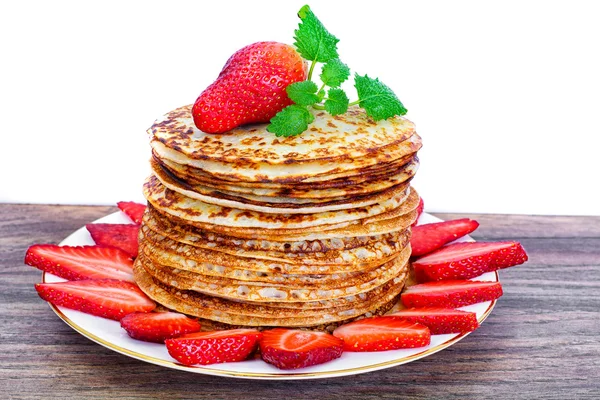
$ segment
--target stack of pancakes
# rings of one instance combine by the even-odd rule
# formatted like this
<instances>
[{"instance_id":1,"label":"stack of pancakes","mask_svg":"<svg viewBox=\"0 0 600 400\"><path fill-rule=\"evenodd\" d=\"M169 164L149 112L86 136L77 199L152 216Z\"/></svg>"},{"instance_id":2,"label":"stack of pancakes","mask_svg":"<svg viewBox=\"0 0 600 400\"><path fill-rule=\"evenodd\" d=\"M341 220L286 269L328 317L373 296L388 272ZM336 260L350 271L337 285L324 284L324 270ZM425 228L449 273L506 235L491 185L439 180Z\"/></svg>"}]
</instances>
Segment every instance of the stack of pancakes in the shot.
<instances>
[{"instance_id":1,"label":"stack of pancakes","mask_svg":"<svg viewBox=\"0 0 600 400\"><path fill-rule=\"evenodd\" d=\"M345 322L366 316L384 314L394 305L405 283L410 255L410 227L417 215L418 195L409 185L418 168L417 152L422 145L411 121L398 117L375 123L356 107L340 117L318 112L308 131L298 136L282 138L267 132L265 125L244 126L222 135L205 134L194 126L189 105L168 113L150 128L153 173L143 185L148 204L139 235L140 252L135 264L135 280L146 294L167 308L203 319L204 327L209 329L245 326L260 327L290 327L329 330Z\"/></svg>"}]
</instances>

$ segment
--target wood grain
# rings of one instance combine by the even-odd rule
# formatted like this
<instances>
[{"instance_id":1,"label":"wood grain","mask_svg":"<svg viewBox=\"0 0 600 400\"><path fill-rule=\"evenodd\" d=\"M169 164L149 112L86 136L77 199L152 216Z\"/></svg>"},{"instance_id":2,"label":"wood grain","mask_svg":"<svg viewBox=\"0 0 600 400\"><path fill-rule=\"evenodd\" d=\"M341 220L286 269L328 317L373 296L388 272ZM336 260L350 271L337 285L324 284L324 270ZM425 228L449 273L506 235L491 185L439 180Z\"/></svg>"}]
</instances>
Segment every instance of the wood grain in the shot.
<instances>
[{"instance_id":1,"label":"wood grain","mask_svg":"<svg viewBox=\"0 0 600 400\"><path fill-rule=\"evenodd\" d=\"M321 399L467 399L471 398L518 399L599 399L600 393L600 217L563 217L438 214L443 219L466 217L477 219L481 224L474 237L478 240L520 240L531 258L527 264L500 272L505 293L482 327L454 346L424 359L394 368L348 377L307 381L255 381L215 377L172 370L135 360L99 346L73 331L51 312L47 304L39 299L32 285L40 280L40 272L22 263L27 246L36 243L57 243L82 225L116 210L112 207L25 205L1 204L0 209L0 284L0 398L19 399L48 398L75 399L129 398L133 399L200 398L227 399L263 399L294 398Z\"/></svg>"}]
</instances>

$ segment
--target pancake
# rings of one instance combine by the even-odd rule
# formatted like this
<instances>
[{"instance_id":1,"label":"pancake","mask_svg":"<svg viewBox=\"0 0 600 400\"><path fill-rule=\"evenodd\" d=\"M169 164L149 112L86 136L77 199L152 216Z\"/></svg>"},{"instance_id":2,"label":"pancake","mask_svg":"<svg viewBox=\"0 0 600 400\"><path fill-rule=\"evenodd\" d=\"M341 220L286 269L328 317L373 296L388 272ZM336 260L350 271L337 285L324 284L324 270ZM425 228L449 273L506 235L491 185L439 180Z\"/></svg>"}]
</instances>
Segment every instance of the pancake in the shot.
<instances>
[{"instance_id":1,"label":"pancake","mask_svg":"<svg viewBox=\"0 0 600 400\"><path fill-rule=\"evenodd\" d=\"M259 252L266 255L265 259L284 257L286 262L290 262L299 257L314 258L335 251L351 250L360 247L367 247L377 246L377 242L395 242L402 241L401 236L407 230L402 230L380 235L314 240L304 240L287 242L273 241L262 239L243 239L230 236L222 235L192 227L179 226L171 221L165 221L160 214L148 207L148 211L143 215L142 228L146 227L173 240L202 248L219 251L229 254L236 255L240 253L250 255Z\"/></svg>"},{"instance_id":2,"label":"pancake","mask_svg":"<svg viewBox=\"0 0 600 400\"><path fill-rule=\"evenodd\" d=\"M149 273L158 279L178 288L185 287L181 285L193 285L198 282L203 285L215 284L221 286L230 285L248 285L264 287L271 286L278 286L287 290L319 287L320 290L329 287L337 287L343 283L343 285L357 285L380 277L382 271L387 270L387 264L366 271L352 272L338 272L331 274L289 274L274 272L261 272L229 267L221 267L207 268L203 265L184 265L188 268L184 269L168 264L171 260L156 259L144 252L141 259ZM166 279L178 280L179 282L174 284ZM245 301L258 301L251 299Z\"/></svg>"},{"instance_id":3,"label":"pancake","mask_svg":"<svg viewBox=\"0 0 600 400\"><path fill-rule=\"evenodd\" d=\"M155 242L145 236L141 236L140 253L156 264L180 270L208 276L255 282L263 282L275 284L307 284L312 285L330 283L339 286L349 284L350 280L370 272L397 257L405 247L401 247L397 250L377 259L372 259L367 263L360 264L351 262L344 265L336 264L322 264L316 265L300 264L306 262L304 257L300 258L297 265L251 258L241 259L227 254L195 248L185 245L170 245L176 248L168 248L157 246ZM177 251L183 246L188 250ZM406 237L405 243L409 242Z\"/></svg>"},{"instance_id":4,"label":"pancake","mask_svg":"<svg viewBox=\"0 0 600 400\"><path fill-rule=\"evenodd\" d=\"M277 137L268 132L265 124L242 126L224 134L205 134L194 126L189 105L168 113L154 123L148 131L152 153L151 172L142 189L148 203L139 231L139 253L134 263L134 278L142 290L162 307L202 319L203 329L226 329L234 327L289 327L330 331L341 324L361 318L383 314L395 306L409 274L411 226L418 216L419 195L410 185L419 167L418 152L423 145L411 122L401 117L375 122L356 106L343 115L334 116L318 111L307 132L295 137Z\"/></svg>"},{"instance_id":5,"label":"pancake","mask_svg":"<svg viewBox=\"0 0 600 400\"><path fill-rule=\"evenodd\" d=\"M143 253L137 256L143 267L157 280L181 290L193 290L206 294L232 300L264 302L276 301L281 302L288 302L318 300L324 300L351 295L355 295L372 289L383 284L397 276L406 267L410 254L410 245L395 258L373 271L370 271L359 279L346 282L340 279L334 288L323 286L312 287L306 284L294 286L275 285L256 281L252 282L219 278L194 273L154 263Z\"/></svg>"},{"instance_id":6,"label":"pancake","mask_svg":"<svg viewBox=\"0 0 600 400\"><path fill-rule=\"evenodd\" d=\"M247 229L208 224L194 223L189 225L193 228L198 228L210 232L232 236L242 239L251 239L287 242L306 241L313 241L327 239L338 239L380 235L399 231L411 226L416 220L418 216L416 209L405 214L389 219L378 220L364 225L360 220L353 224L349 222L325 226L320 226L318 230L298 229L294 230L290 229L264 229L260 230L254 229ZM164 215L159 218L181 224L185 224L185 221L171 215ZM155 211L155 215L161 215L160 213Z\"/></svg>"},{"instance_id":7,"label":"pancake","mask_svg":"<svg viewBox=\"0 0 600 400\"><path fill-rule=\"evenodd\" d=\"M399 207L408 198L409 188L404 188L393 197L371 205L344 210L297 214L279 213L265 213L207 203L181 194L166 187L160 182L156 176L151 175L144 185L144 193L149 203L164 214L168 214L186 221L191 224L210 224L237 228L292 229L301 229L315 227L321 225L330 225L341 224L381 214Z\"/></svg>"},{"instance_id":8,"label":"pancake","mask_svg":"<svg viewBox=\"0 0 600 400\"><path fill-rule=\"evenodd\" d=\"M243 194L252 196L279 197L294 199L308 199L313 200L323 198L336 198L371 193L388 188L405 180L403 175L414 176L419 164L418 157L413 153L397 161L397 165L379 166L375 169L364 169L357 171L357 175L317 182L310 182L289 184L245 182L229 182L210 176L206 176L199 170L194 170L190 167L173 163L167 160L159 160L155 155L151 160L151 165L157 164L174 176L190 185L203 187L207 190L212 190L239 196Z\"/></svg>"},{"instance_id":9,"label":"pancake","mask_svg":"<svg viewBox=\"0 0 600 400\"><path fill-rule=\"evenodd\" d=\"M154 176L166 189L179 193L185 197L218 206L245 210L257 211L272 214L302 214L353 209L357 209L377 204L407 193L408 184L416 171L416 165L395 176L397 183L382 190L371 193L353 197L349 202L347 197L336 197L310 201L305 199L301 200L293 198L288 198L261 196L243 196L228 194L198 185L193 186L179 180L155 163L151 163Z\"/></svg>"},{"instance_id":10,"label":"pancake","mask_svg":"<svg viewBox=\"0 0 600 400\"><path fill-rule=\"evenodd\" d=\"M176 225L199 229L224 235L247 239L265 239L279 241L313 240L318 239L353 237L362 236L370 236L392 232L403 229L412 224L416 218L416 209L419 203L419 195L410 187L410 192L404 202L393 210L371 217L360 220L320 226L318 232L307 233L307 229L263 229L259 231L252 228L232 227L215 224L190 221L173 215L163 215L161 211L156 209L149 203L148 207L155 217L167 224L171 221ZM263 214L261 214L269 219L272 216Z\"/></svg>"},{"instance_id":11,"label":"pancake","mask_svg":"<svg viewBox=\"0 0 600 400\"><path fill-rule=\"evenodd\" d=\"M253 268L252 270L264 272L273 271L291 271L297 269L299 273L327 273L327 266L335 266L337 270L345 270L342 265L362 269L372 265L380 264L404 248L410 239L410 231L406 229L394 235L388 235L383 239L366 241L364 245L346 249L338 249L321 252L302 252L298 253L257 250L248 250L247 247L237 246L230 242L220 241L212 241L170 230L165 233L151 218L145 218L146 223L140 227L140 246L148 242L152 249L158 250L159 256L163 259L180 259L179 264L171 260L172 266L179 266L183 269L192 262L223 265L236 266L242 261L245 268L256 261L270 261L278 263L267 269L263 268Z\"/></svg>"},{"instance_id":12,"label":"pancake","mask_svg":"<svg viewBox=\"0 0 600 400\"><path fill-rule=\"evenodd\" d=\"M312 184L304 188L284 188L277 186L264 188L242 187L237 188L227 184L220 184L215 181L197 184L191 183L157 161L153 157L150 161L154 174L160 179L163 184L169 183L176 186L182 186L186 189L207 196L240 198L238 201L250 201L266 203L270 202L299 204L312 203L321 203L347 201L351 195L354 200L376 194L411 180L417 172L419 164L418 158L414 157L410 161L394 171L379 179L372 181L354 182L358 179L345 179L344 186L327 188L317 184Z\"/></svg>"},{"instance_id":13,"label":"pancake","mask_svg":"<svg viewBox=\"0 0 600 400\"><path fill-rule=\"evenodd\" d=\"M148 296L169 309L190 315L230 325L255 326L271 327L275 326L292 327L300 327L321 326L343 321L348 321L381 309L387 310L393 306L404 285L405 274L392 281L386 290L368 300L352 303L347 306L332 307L325 310L321 309L316 310L293 307L285 309L237 302L233 302L191 291L182 291L153 279L142 266L140 262L136 260L134 267L134 276L141 290L145 292Z\"/></svg>"},{"instance_id":14,"label":"pancake","mask_svg":"<svg viewBox=\"0 0 600 400\"><path fill-rule=\"evenodd\" d=\"M191 114L191 106L184 106L167 114L155 122L148 132L151 137L151 146L160 158L199 168L215 176L221 176L240 181L300 181L320 175L327 175L370 166L383 162L389 162L418 150L420 141L411 122L401 117L396 117L374 123L359 107L351 107L346 114L335 116L322 112L317 112L309 130L298 136L285 138L277 137L266 131L266 125L243 126L221 135L206 134L195 127Z\"/></svg>"}]
</instances>

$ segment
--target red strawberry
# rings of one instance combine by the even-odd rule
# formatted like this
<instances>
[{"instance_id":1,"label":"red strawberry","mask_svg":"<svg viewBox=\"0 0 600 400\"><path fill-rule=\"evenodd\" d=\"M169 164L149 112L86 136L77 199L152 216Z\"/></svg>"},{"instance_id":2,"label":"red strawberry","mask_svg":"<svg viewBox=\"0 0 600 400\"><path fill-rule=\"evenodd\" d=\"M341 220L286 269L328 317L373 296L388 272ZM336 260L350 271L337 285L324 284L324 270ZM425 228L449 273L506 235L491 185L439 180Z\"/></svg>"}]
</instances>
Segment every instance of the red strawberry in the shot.
<instances>
[{"instance_id":1,"label":"red strawberry","mask_svg":"<svg viewBox=\"0 0 600 400\"><path fill-rule=\"evenodd\" d=\"M419 323L428 327L432 334L438 334L461 333L470 332L480 327L477 320L476 313L446 308L441 308L428 307L424 308L415 308L405 309L389 315L392 316L401 317L406 320Z\"/></svg>"},{"instance_id":2,"label":"red strawberry","mask_svg":"<svg viewBox=\"0 0 600 400\"><path fill-rule=\"evenodd\" d=\"M459 279L468 279L476 277L484 273L524 263L528 258L526 252L518 242L507 241L509 242L467 242L452 244L442 248L413 262L413 266L418 280L423 281Z\"/></svg>"},{"instance_id":3,"label":"red strawberry","mask_svg":"<svg viewBox=\"0 0 600 400\"><path fill-rule=\"evenodd\" d=\"M286 92L286 88L289 84L307 79L305 62L292 46L275 42L258 42L240 49L230 57L215 82L205 89L197 99L192 110L195 125L201 130L207 133L223 133L244 124L267 122L278 112L292 103Z\"/></svg>"},{"instance_id":4,"label":"red strawberry","mask_svg":"<svg viewBox=\"0 0 600 400\"><path fill-rule=\"evenodd\" d=\"M138 251L138 236L139 226L135 224L106 224L100 223L98 224L87 224L86 227L95 243L99 245L112 246L119 248L125 251L132 257L137 257Z\"/></svg>"},{"instance_id":5,"label":"red strawberry","mask_svg":"<svg viewBox=\"0 0 600 400\"><path fill-rule=\"evenodd\" d=\"M426 326L394 317L388 316L364 318L339 327L334 330L333 335L344 340L344 351L362 352L394 350L394 349L422 347L430 344L430 330Z\"/></svg>"},{"instance_id":6,"label":"red strawberry","mask_svg":"<svg viewBox=\"0 0 600 400\"><path fill-rule=\"evenodd\" d=\"M411 246L412 250L412 256L420 256L431 252L450 242L466 235L474 231L480 224L476 221L465 218L461 219L421 225L412 228Z\"/></svg>"},{"instance_id":7,"label":"red strawberry","mask_svg":"<svg viewBox=\"0 0 600 400\"><path fill-rule=\"evenodd\" d=\"M122 201L117 203L119 209L127 215L133 222L137 224L141 224L143 215L146 209L146 205L134 202L127 201L129 202Z\"/></svg>"},{"instance_id":8,"label":"red strawberry","mask_svg":"<svg viewBox=\"0 0 600 400\"><path fill-rule=\"evenodd\" d=\"M201 328L200 323L196 320L175 312L167 312L141 313L137 312L125 316L120 322L122 328L126 330L130 337L139 340L151 342L163 343L167 339L173 338L191 333L199 332Z\"/></svg>"},{"instance_id":9,"label":"red strawberry","mask_svg":"<svg viewBox=\"0 0 600 400\"><path fill-rule=\"evenodd\" d=\"M401 298L402 303L407 307L434 307L455 308L486 301L490 301L498 298L503 294L500 282L490 282L459 280L450 281L432 282L410 286L402 293Z\"/></svg>"},{"instance_id":10,"label":"red strawberry","mask_svg":"<svg viewBox=\"0 0 600 400\"><path fill-rule=\"evenodd\" d=\"M421 216L424 210L424 202L422 197L420 197L418 206L416 210L417 212L417 218L413 224L412 225L413 227L417 225L419 217Z\"/></svg>"},{"instance_id":11,"label":"red strawberry","mask_svg":"<svg viewBox=\"0 0 600 400\"><path fill-rule=\"evenodd\" d=\"M278 328L270 330L263 331L263 337L260 342L261 356L263 360L281 369L295 369L323 363L340 357L343 349L343 341L327 333L289 329Z\"/></svg>"},{"instance_id":12,"label":"red strawberry","mask_svg":"<svg viewBox=\"0 0 600 400\"><path fill-rule=\"evenodd\" d=\"M100 246L61 246L46 244L38 244L30 247L26 254L24 262L41 270L63 278L69 280L100 279L115 279L133 282L133 262L129 254L122 250L114 247Z\"/></svg>"},{"instance_id":13,"label":"red strawberry","mask_svg":"<svg viewBox=\"0 0 600 400\"><path fill-rule=\"evenodd\" d=\"M145 295L135 284L124 281L108 279L100 280L84 280L68 282L35 284L35 287L41 298L55 305L61 306L94 315L119 321L125 315L135 312L151 312L157 305Z\"/></svg>"},{"instance_id":14,"label":"red strawberry","mask_svg":"<svg viewBox=\"0 0 600 400\"><path fill-rule=\"evenodd\" d=\"M230 330L192 333L178 338L168 339L165 341L169 354L178 361L185 365L191 365L200 364L204 365L218 363L243 361L252 353L256 350L258 342L261 336L260 332L254 329L234 329Z\"/></svg>"}]
</instances>

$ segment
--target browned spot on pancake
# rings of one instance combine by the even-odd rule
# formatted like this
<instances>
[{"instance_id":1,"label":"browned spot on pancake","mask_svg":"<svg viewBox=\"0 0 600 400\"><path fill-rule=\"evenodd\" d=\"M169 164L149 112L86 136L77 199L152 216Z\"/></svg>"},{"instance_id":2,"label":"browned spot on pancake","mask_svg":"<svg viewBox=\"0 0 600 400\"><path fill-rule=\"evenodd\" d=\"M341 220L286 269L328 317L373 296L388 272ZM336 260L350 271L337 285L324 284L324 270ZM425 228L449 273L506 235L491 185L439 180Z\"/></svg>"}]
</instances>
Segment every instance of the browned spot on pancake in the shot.
<instances>
[{"instance_id":1,"label":"browned spot on pancake","mask_svg":"<svg viewBox=\"0 0 600 400\"><path fill-rule=\"evenodd\" d=\"M241 218L245 218L252 219L254 214L248 211L243 211L235 216L236 221L237 220Z\"/></svg>"},{"instance_id":2,"label":"browned spot on pancake","mask_svg":"<svg viewBox=\"0 0 600 400\"><path fill-rule=\"evenodd\" d=\"M264 139L263 138L259 136L252 136L254 137L246 138L241 140L240 143L244 145L250 145L257 142L259 142ZM255 131L254 129L253 131Z\"/></svg>"},{"instance_id":3,"label":"browned spot on pancake","mask_svg":"<svg viewBox=\"0 0 600 400\"><path fill-rule=\"evenodd\" d=\"M287 164L292 163L294 162L294 158L298 156L298 153L296 152L292 152L284 155L283 157L284 157L287 159L283 162Z\"/></svg>"},{"instance_id":4,"label":"browned spot on pancake","mask_svg":"<svg viewBox=\"0 0 600 400\"><path fill-rule=\"evenodd\" d=\"M214 213L210 213L209 216L211 218L223 217L224 218L228 217L231 212L234 211L230 208L224 207L222 207L221 211Z\"/></svg>"}]
</instances>

